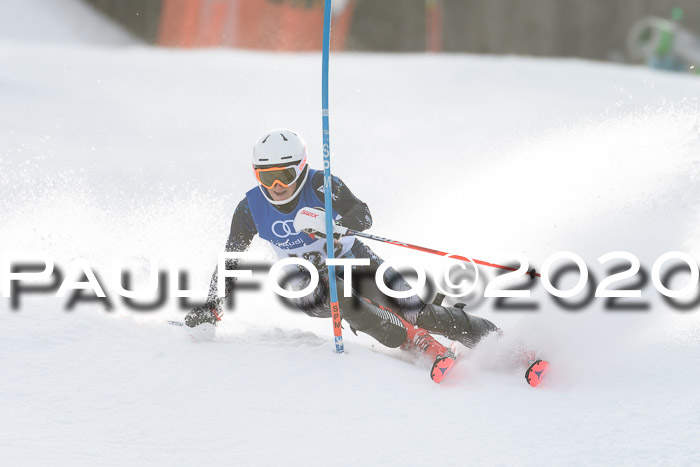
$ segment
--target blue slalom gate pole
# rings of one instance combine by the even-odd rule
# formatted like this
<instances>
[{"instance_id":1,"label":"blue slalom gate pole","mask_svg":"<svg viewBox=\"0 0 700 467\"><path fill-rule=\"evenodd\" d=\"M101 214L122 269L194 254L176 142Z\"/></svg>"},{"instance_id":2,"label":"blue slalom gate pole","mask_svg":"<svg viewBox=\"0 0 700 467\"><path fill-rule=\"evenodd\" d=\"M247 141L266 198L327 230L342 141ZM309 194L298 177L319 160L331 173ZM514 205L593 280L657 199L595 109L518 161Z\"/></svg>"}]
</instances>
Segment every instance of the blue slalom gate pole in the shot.
<instances>
[{"instance_id":1,"label":"blue slalom gate pole","mask_svg":"<svg viewBox=\"0 0 700 467\"><path fill-rule=\"evenodd\" d=\"M334 259L333 215L332 202L332 185L330 155L329 120L328 87L331 14L331 6L332 0L324 0L324 22L322 56L322 115L323 137L324 185L326 224L326 246L328 259ZM335 341L335 348L337 353L344 353L344 348L343 342L340 311L338 302L335 270L335 266L328 265L328 274L330 293L330 303Z\"/></svg>"}]
</instances>

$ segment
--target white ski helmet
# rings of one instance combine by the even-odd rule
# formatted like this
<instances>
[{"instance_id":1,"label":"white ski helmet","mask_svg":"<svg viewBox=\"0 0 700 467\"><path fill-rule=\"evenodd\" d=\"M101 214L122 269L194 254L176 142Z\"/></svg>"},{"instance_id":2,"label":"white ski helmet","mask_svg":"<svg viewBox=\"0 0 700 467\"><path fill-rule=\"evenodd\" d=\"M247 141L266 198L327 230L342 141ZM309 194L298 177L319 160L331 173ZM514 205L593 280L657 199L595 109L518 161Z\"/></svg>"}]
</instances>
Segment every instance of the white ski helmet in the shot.
<instances>
[{"instance_id":1,"label":"white ski helmet","mask_svg":"<svg viewBox=\"0 0 700 467\"><path fill-rule=\"evenodd\" d=\"M258 139L253 148L253 168L261 191L269 202L274 205L282 205L288 203L296 197L304 186L308 175L307 154L306 145L303 139L294 132L287 129L276 129L268 131ZM274 185L279 184L285 187L298 181L295 191L289 198L277 201L273 200L268 192Z\"/></svg>"}]
</instances>

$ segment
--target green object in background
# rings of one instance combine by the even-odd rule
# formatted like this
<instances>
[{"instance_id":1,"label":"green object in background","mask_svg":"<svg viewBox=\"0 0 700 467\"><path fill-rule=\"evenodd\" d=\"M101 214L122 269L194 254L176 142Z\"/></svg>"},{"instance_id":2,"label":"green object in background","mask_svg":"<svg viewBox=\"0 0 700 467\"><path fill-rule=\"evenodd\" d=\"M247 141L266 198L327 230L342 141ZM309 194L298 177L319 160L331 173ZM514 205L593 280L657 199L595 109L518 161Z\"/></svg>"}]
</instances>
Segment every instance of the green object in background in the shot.
<instances>
[{"instance_id":1,"label":"green object in background","mask_svg":"<svg viewBox=\"0 0 700 467\"><path fill-rule=\"evenodd\" d=\"M673 45L675 32L674 30L676 25L683 18L683 10L677 6L672 9L671 16L674 23L667 23L660 30L660 34L659 41L657 45L656 53L660 56L665 56L671 53Z\"/></svg>"},{"instance_id":2,"label":"green object in background","mask_svg":"<svg viewBox=\"0 0 700 467\"><path fill-rule=\"evenodd\" d=\"M675 32L675 28L678 22L682 20L684 14L682 9L678 7L674 7L672 10L671 15L673 22L665 22L666 24L659 28L660 35L656 50L655 51L658 56L665 56L671 53L673 45Z\"/></svg>"},{"instance_id":3,"label":"green object in background","mask_svg":"<svg viewBox=\"0 0 700 467\"><path fill-rule=\"evenodd\" d=\"M665 56L669 54L672 50L674 38L674 25L670 23L659 27L659 37L655 53L660 56Z\"/></svg>"},{"instance_id":4,"label":"green object in background","mask_svg":"<svg viewBox=\"0 0 700 467\"><path fill-rule=\"evenodd\" d=\"M682 20L684 14L682 9L678 7L673 7L671 15L673 20L678 22Z\"/></svg>"}]
</instances>

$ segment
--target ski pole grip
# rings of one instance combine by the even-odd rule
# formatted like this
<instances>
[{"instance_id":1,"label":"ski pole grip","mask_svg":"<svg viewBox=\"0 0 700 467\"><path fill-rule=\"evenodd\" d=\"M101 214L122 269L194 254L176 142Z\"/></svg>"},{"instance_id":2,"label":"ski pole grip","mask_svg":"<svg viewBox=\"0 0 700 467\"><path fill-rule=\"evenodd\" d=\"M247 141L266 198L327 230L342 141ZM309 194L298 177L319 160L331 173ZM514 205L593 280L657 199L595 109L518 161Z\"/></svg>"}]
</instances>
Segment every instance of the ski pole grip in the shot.
<instances>
[{"instance_id":1,"label":"ski pole grip","mask_svg":"<svg viewBox=\"0 0 700 467\"><path fill-rule=\"evenodd\" d=\"M313 231L321 233L325 233L325 218L326 214L324 210L316 208L306 207L298 211L294 220L294 227L297 232L306 231ZM349 231L347 227L340 226L334 223L333 226L333 234L345 235Z\"/></svg>"}]
</instances>

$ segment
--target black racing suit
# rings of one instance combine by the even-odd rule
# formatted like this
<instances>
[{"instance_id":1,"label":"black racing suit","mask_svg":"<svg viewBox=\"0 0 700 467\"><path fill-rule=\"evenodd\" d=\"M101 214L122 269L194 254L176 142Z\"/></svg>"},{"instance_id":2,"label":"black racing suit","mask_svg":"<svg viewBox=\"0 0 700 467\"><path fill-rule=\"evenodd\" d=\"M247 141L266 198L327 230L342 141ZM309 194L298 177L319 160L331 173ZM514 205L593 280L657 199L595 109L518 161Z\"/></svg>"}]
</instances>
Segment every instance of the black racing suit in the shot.
<instances>
[{"instance_id":1,"label":"black racing suit","mask_svg":"<svg viewBox=\"0 0 700 467\"><path fill-rule=\"evenodd\" d=\"M496 328L493 324L480 318L471 317L459 309L426 305L417 294L406 298L393 298L382 293L375 283L375 272L383 260L356 237L354 243L344 257L369 258L370 266L353 267L352 297L343 297L343 267L336 267L336 278L341 317L354 331L366 332L387 347L398 347L406 341L407 334L404 325L393 313L410 323L461 341L467 345L472 345L481 337ZM339 178L333 176L332 193L334 210L342 216L336 223L351 230L362 231L368 229L373 222L368 206L356 197ZM242 252L247 251L257 231L246 197L238 205L233 215L230 232L226 245L226 252ZM316 317L330 317L328 273L326 268L322 268L318 285L312 293L300 299L292 300L295 306L309 315ZM214 271L205 308L214 309L220 314L223 303L232 290L234 281L230 279L226 280L225 297L217 298L218 272ZM388 268L384 277L388 286L395 291L409 290L410 286L400 274L392 268ZM306 183L310 183L322 206L325 200L323 188L323 174L318 172ZM298 289L304 288L310 279L309 273L301 269L295 280ZM287 214L297 208L298 197L289 203L276 207ZM229 260L226 269L235 269L237 261ZM423 323L419 323L421 310L425 310ZM454 336L456 328L460 336Z\"/></svg>"}]
</instances>

